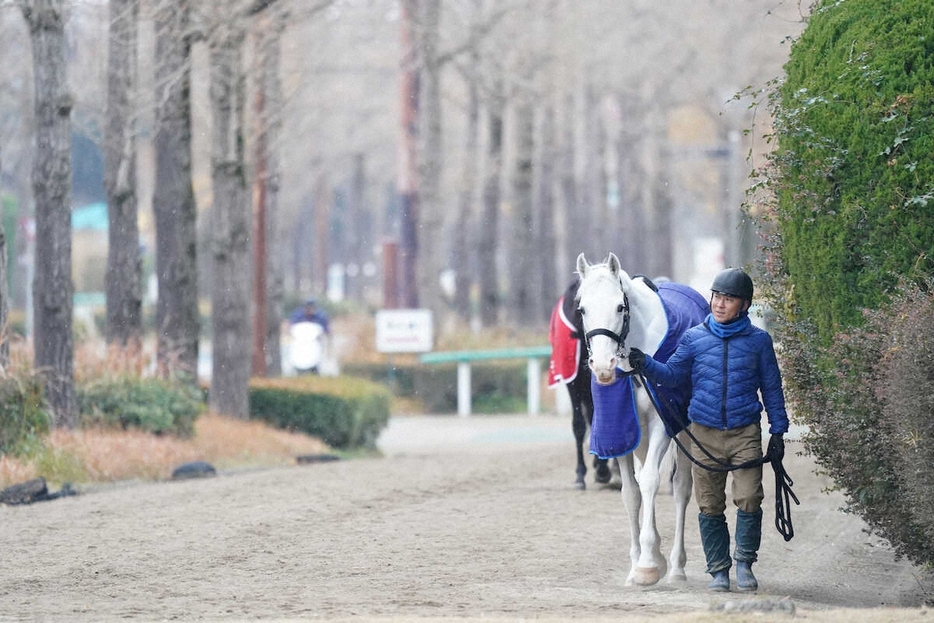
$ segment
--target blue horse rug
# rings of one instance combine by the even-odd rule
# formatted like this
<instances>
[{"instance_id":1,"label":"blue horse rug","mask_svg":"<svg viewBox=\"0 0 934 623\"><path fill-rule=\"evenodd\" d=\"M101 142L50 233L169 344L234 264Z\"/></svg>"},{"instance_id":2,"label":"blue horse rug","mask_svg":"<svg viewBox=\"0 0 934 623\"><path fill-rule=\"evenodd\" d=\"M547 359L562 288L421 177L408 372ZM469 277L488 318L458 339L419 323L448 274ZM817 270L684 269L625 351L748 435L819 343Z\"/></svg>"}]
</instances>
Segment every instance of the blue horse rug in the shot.
<instances>
[{"instance_id":1,"label":"blue horse rug","mask_svg":"<svg viewBox=\"0 0 934 623\"><path fill-rule=\"evenodd\" d=\"M621 370L617 370L617 380L609 385L599 385L592 376L591 383L594 408L589 451L603 460L626 455L639 445L641 436L635 400L634 384L640 382ZM658 293L662 301L668 323L668 331L653 356L658 362L666 362L676 349L682 335L688 329L701 323L709 312L709 305L697 291L684 285L667 282L658 284ZM661 415L668 435L672 437L687 426L687 409L691 393L690 384L672 388L662 388L650 384L646 389L653 394L656 404L663 406Z\"/></svg>"}]
</instances>

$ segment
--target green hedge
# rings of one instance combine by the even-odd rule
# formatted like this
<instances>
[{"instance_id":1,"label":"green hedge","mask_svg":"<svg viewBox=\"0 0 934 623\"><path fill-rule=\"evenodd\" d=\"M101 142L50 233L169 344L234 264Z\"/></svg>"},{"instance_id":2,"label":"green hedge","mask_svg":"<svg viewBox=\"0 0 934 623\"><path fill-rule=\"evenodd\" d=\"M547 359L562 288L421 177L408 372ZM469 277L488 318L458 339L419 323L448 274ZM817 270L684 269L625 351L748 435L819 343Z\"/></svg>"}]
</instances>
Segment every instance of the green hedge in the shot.
<instances>
[{"instance_id":1,"label":"green hedge","mask_svg":"<svg viewBox=\"0 0 934 623\"><path fill-rule=\"evenodd\" d=\"M934 272L934 158L934 4L929 0L825 0L817 5L802 36L793 44L784 82L773 101L777 144L776 214L784 242L784 257L795 300L804 315L816 324L822 343L829 344L836 330L861 323L861 309L879 307L903 276L918 282Z\"/></svg>"},{"instance_id":2,"label":"green hedge","mask_svg":"<svg viewBox=\"0 0 934 623\"><path fill-rule=\"evenodd\" d=\"M265 421L279 428L299 431L318 437L331 446L338 449L375 448L377 438L389 420L390 392L385 387L362 379L347 377L324 377L308 375L275 379L252 379L250 383L250 418Z\"/></svg>"},{"instance_id":3,"label":"green hedge","mask_svg":"<svg viewBox=\"0 0 934 623\"><path fill-rule=\"evenodd\" d=\"M51 416L44 403L42 380L36 377L17 378L12 376L0 379L0 455L6 454L17 455L25 452L50 430Z\"/></svg>"},{"instance_id":4,"label":"green hedge","mask_svg":"<svg viewBox=\"0 0 934 623\"><path fill-rule=\"evenodd\" d=\"M341 370L345 374L388 384L395 396L418 399L427 413L440 414L457 412L457 364L418 364L394 365L391 375L386 364L344 364ZM527 409L527 365L523 362L476 362L471 364L472 412L480 414L510 413L523 412Z\"/></svg>"},{"instance_id":5,"label":"green hedge","mask_svg":"<svg viewBox=\"0 0 934 623\"><path fill-rule=\"evenodd\" d=\"M83 427L101 426L110 428L137 429L157 434L169 433L187 437L193 435L195 418L202 412L204 405L198 392L184 386L155 378L139 378L131 376L102 377L76 387L77 401Z\"/></svg>"}]
</instances>

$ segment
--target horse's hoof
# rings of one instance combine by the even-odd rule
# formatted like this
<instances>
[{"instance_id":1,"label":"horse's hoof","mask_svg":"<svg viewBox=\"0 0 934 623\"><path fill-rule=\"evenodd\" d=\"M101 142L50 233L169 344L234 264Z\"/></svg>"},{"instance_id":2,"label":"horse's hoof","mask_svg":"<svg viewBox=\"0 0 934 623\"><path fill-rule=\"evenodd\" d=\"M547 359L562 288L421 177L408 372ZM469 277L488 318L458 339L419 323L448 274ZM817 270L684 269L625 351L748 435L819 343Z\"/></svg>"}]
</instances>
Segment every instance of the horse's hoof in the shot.
<instances>
[{"instance_id":1,"label":"horse's hoof","mask_svg":"<svg viewBox=\"0 0 934 623\"><path fill-rule=\"evenodd\" d=\"M686 582L687 578L686 573L682 571L677 572L673 571L667 575L667 583Z\"/></svg>"},{"instance_id":2,"label":"horse's hoof","mask_svg":"<svg viewBox=\"0 0 934 623\"><path fill-rule=\"evenodd\" d=\"M606 464L603 464L599 466L598 465L595 476L595 481L600 484L606 484L610 482L612 477L612 472Z\"/></svg>"},{"instance_id":3,"label":"horse's hoof","mask_svg":"<svg viewBox=\"0 0 934 623\"><path fill-rule=\"evenodd\" d=\"M635 583L640 586L650 586L656 584L660 579L658 567L647 568L641 567L637 567L635 573Z\"/></svg>"},{"instance_id":4,"label":"horse's hoof","mask_svg":"<svg viewBox=\"0 0 934 623\"><path fill-rule=\"evenodd\" d=\"M586 484L583 478L579 477L580 478L577 478L574 484L574 487L580 490L585 490L586 488Z\"/></svg>"}]
</instances>

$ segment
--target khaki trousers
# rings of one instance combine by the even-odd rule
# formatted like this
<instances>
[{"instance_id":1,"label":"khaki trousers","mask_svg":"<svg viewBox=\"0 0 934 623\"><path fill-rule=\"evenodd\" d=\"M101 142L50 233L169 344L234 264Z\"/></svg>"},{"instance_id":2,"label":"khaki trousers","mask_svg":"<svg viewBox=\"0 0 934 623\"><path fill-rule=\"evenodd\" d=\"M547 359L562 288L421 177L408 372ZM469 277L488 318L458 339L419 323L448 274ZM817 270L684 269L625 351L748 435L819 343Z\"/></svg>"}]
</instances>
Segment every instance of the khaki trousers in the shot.
<instances>
[{"instance_id":1,"label":"khaki trousers","mask_svg":"<svg viewBox=\"0 0 934 623\"><path fill-rule=\"evenodd\" d=\"M717 459L733 464L739 464L762 457L761 427L759 422L747 426L723 431L694 423L690 423L690 431L701 445ZM727 472L708 471L698 466L692 465L695 495L700 511L707 515L722 515L726 507L726 490ZM764 494L762 483L762 465L732 471L732 501L737 508L747 513L755 513L760 509ZM692 454L700 462L707 465L717 465L692 443Z\"/></svg>"}]
</instances>

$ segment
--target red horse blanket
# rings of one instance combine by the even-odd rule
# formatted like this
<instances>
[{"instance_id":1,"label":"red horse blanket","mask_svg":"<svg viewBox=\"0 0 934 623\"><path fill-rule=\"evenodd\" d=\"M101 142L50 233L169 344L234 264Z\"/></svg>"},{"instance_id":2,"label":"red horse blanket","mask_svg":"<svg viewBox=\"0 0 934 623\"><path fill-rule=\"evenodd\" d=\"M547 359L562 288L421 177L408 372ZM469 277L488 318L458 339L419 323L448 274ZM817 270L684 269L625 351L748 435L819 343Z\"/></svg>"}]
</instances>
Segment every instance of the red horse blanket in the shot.
<instances>
[{"instance_id":1,"label":"red horse blanket","mask_svg":"<svg viewBox=\"0 0 934 623\"><path fill-rule=\"evenodd\" d=\"M573 322L568 318L564 308L566 294L560 298L551 315L549 334L549 339L552 349L549 367L548 384L549 388L553 388L561 383L568 384L576 378L578 371L578 364L580 356L581 342Z\"/></svg>"}]
</instances>

